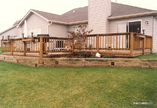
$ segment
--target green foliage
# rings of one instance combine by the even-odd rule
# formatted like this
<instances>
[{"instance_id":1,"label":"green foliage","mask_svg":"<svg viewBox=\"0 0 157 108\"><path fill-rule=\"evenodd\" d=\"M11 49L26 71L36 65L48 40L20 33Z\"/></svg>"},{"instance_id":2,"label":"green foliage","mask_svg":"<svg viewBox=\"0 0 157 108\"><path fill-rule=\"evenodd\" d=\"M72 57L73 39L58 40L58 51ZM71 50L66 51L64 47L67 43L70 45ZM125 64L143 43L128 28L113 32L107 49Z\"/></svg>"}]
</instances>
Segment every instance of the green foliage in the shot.
<instances>
[{"instance_id":1,"label":"green foliage","mask_svg":"<svg viewBox=\"0 0 157 108\"><path fill-rule=\"evenodd\" d=\"M1 46L0 48L0 55L1 53Z\"/></svg>"},{"instance_id":2,"label":"green foliage","mask_svg":"<svg viewBox=\"0 0 157 108\"><path fill-rule=\"evenodd\" d=\"M62 57L60 58L68 58L68 56L66 55Z\"/></svg>"},{"instance_id":3,"label":"green foliage","mask_svg":"<svg viewBox=\"0 0 157 108\"><path fill-rule=\"evenodd\" d=\"M111 56L103 56L103 58L111 58Z\"/></svg>"},{"instance_id":4,"label":"green foliage","mask_svg":"<svg viewBox=\"0 0 157 108\"><path fill-rule=\"evenodd\" d=\"M0 61L0 107L3 108L50 108L48 107L55 108L106 108L156 108L157 106L157 88L156 84L157 80L157 74L156 69L148 69L126 68L46 68L30 67L17 64L9 63L4 62ZM133 105L133 102L153 102L153 105Z\"/></svg>"},{"instance_id":5,"label":"green foliage","mask_svg":"<svg viewBox=\"0 0 157 108\"><path fill-rule=\"evenodd\" d=\"M92 56L89 58L98 58L96 56Z\"/></svg>"}]
</instances>

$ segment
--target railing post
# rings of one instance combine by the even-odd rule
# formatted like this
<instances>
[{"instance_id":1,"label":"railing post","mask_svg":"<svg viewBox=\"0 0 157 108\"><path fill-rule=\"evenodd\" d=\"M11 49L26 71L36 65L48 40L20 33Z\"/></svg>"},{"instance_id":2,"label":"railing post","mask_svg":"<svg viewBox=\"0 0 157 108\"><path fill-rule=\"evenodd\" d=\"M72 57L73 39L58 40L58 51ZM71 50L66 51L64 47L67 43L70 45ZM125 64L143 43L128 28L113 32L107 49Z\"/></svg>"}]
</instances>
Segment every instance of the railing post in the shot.
<instances>
[{"instance_id":1,"label":"railing post","mask_svg":"<svg viewBox=\"0 0 157 108\"><path fill-rule=\"evenodd\" d=\"M72 35L72 53L74 53L74 39Z\"/></svg>"},{"instance_id":2,"label":"railing post","mask_svg":"<svg viewBox=\"0 0 157 108\"><path fill-rule=\"evenodd\" d=\"M143 54L142 55L146 54L145 53L145 46L146 42L145 44L146 36L143 40L143 49L142 47Z\"/></svg>"},{"instance_id":3,"label":"railing post","mask_svg":"<svg viewBox=\"0 0 157 108\"><path fill-rule=\"evenodd\" d=\"M152 36L151 38L150 45L150 50L152 54Z\"/></svg>"},{"instance_id":4,"label":"railing post","mask_svg":"<svg viewBox=\"0 0 157 108\"><path fill-rule=\"evenodd\" d=\"M134 44L133 40L134 42L133 37L133 32L131 32L130 35L130 56L133 57L133 49L134 45L132 44Z\"/></svg>"},{"instance_id":5,"label":"railing post","mask_svg":"<svg viewBox=\"0 0 157 108\"><path fill-rule=\"evenodd\" d=\"M72 53L74 53L74 43L72 43Z\"/></svg>"},{"instance_id":6,"label":"railing post","mask_svg":"<svg viewBox=\"0 0 157 108\"><path fill-rule=\"evenodd\" d=\"M99 53L99 35L97 35L96 41L97 53Z\"/></svg>"},{"instance_id":7,"label":"railing post","mask_svg":"<svg viewBox=\"0 0 157 108\"><path fill-rule=\"evenodd\" d=\"M40 37L40 58L43 58L43 37Z\"/></svg>"},{"instance_id":8,"label":"railing post","mask_svg":"<svg viewBox=\"0 0 157 108\"><path fill-rule=\"evenodd\" d=\"M15 41L11 40L11 55L13 55L13 48L14 42Z\"/></svg>"},{"instance_id":9,"label":"railing post","mask_svg":"<svg viewBox=\"0 0 157 108\"><path fill-rule=\"evenodd\" d=\"M26 56L26 52L27 44L28 43L24 42L24 56Z\"/></svg>"},{"instance_id":10,"label":"railing post","mask_svg":"<svg viewBox=\"0 0 157 108\"><path fill-rule=\"evenodd\" d=\"M1 39L1 55L3 52L3 43Z\"/></svg>"}]
</instances>

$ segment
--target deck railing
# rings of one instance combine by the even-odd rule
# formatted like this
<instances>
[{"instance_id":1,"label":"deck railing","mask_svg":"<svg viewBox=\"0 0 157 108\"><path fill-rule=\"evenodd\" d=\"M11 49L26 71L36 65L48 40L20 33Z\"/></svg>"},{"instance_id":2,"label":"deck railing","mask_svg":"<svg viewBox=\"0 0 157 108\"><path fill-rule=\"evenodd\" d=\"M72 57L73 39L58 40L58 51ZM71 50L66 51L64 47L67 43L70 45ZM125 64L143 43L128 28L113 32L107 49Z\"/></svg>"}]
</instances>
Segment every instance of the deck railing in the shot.
<instances>
[{"instance_id":1,"label":"deck railing","mask_svg":"<svg viewBox=\"0 0 157 108\"><path fill-rule=\"evenodd\" d=\"M141 50L143 55L144 53L145 55L145 49L148 49L151 54L152 52L152 37L150 36L139 34L131 32L132 33L120 33L100 34L96 34L88 35L86 36L86 40L85 42L80 44L75 41L73 42L75 43L71 43L72 38L58 37L43 37L45 36L37 37L22 38L16 39L9 39L1 40L1 49L2 53L7 52L11 52L11 56L15 52L23 53L24 56L26 56L26 53L39 53L41 58L42 56L43 58L43 54L45 54L57 52L72 52L70 53L77 52L96 52L108 54L118 54L121 56L126 55L129 57L133 57L134 55L134 51L139 50L137 51ZM127 52L125 55L125 51Z\"/></svg>"},{"instance_id":2,"label":"deck railing","mask_svg":"<svg viewBox=\"0 0 157 108\"><path fill-rule=\"evenodd\" d=\"M94 50L92 49L96 50L98 49L99 50L129 50L130 46L129 48L130 33L115 33L113 34L105 34L87 35L86 38L86 42L82 45L82 49L87 49L91 50L89 49ZM76 45L75 49L79 49L80 48L76 46L78 45L76 42Z\"/></svg>"}]
</instances>

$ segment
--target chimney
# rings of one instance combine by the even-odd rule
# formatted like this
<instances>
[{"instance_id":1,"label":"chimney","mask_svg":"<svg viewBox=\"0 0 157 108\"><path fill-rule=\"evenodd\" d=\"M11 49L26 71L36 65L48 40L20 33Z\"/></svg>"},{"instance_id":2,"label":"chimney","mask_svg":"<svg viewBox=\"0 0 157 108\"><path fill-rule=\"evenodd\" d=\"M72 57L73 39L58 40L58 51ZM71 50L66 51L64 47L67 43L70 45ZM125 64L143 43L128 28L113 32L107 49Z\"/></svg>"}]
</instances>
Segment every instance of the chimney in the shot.
<instances>
[{"instance_id":1,"label":"chimney","mask_svg":"<svg viewBox=\"0 0 157 108\"><path fill-rule=\"evenodd\" d=\"M92 35L93 34L98 34L109 33L109 21L107 19L111 14L111 0L88 0L88 28L89 30L93 29Z\"/></svg>"}]
</instances>

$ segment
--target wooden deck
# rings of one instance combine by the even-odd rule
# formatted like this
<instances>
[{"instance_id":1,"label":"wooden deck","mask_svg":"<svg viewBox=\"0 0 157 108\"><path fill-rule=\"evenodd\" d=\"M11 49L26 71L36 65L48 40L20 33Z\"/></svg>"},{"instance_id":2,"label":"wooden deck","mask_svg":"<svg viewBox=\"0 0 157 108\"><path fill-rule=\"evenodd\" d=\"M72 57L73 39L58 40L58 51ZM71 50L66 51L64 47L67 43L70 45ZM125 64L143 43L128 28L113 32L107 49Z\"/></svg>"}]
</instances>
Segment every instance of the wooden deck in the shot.
<instances>
[{"instance_id":1,"label":"wooden deck","mask_svg":"<svg viewBox=\"0 0 157 108\"><path fill-rule=\"evenodd\" d=\"M41 58L46 57L59 56L70 55L74 53L99 53L102 55L109 55L119 57L133 57L152 53L152 38L153 37L135 33L130 32L132 33L119 33L103 34L87 35L86 37L86 41L83 43L77 43L77 40L75 43L71 43L72 38L66 38L48 37L40 36L42 37L24 38L4 40L1 40L1 48L2 54L11 55L26 56L39 57Z\"/></svg>"}]
</instances>

